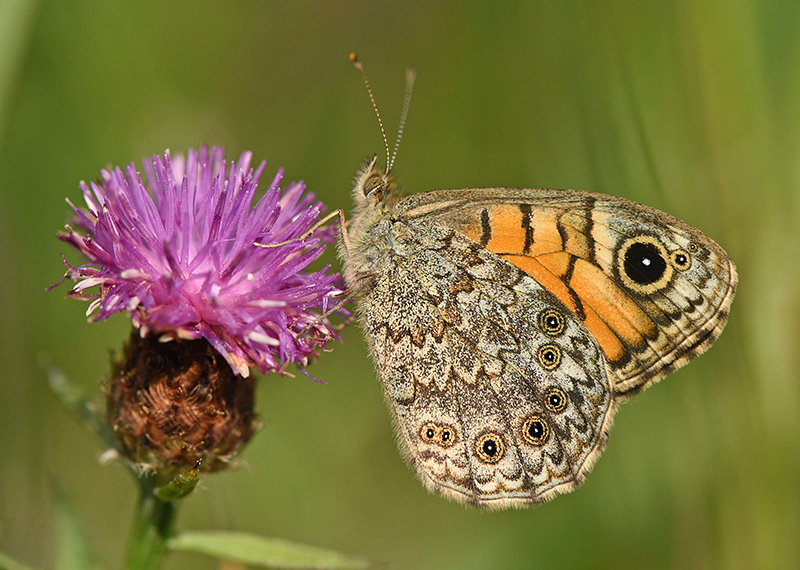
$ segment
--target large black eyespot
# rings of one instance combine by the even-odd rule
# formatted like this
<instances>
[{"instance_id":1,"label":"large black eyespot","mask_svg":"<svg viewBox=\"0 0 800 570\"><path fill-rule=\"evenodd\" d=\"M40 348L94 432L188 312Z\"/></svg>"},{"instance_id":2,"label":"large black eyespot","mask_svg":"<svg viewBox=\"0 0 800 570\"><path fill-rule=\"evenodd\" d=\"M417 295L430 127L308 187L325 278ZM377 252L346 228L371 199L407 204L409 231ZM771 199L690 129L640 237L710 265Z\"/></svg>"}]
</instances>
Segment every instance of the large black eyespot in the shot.
<instances>
[{"instance_id":1,"label":"large black eyespot","mask_svg":"<svg viewBox=\"0 0 800 570\"><path fill-rule=\"evenodd\" d=\"M543 445L549 436L549 427L546 421L542 418L538 416L532 416L525 421L522 426L522 436L523 440L532 445L539 446Z\"/></svg>"},{"instance_id":2,"label":"large black eyespot","mask_svg":"<svg viewBox=\"0 0 800 570\"><path fill-rule=\"evenodd\" d=\"M566 393L558 387L551 387L545 392L544 399L544 404L547 409L555 413L563 411L567 407L568 399Z\"/></svg>"},{"instance_id":3,"label":"large black eyespot","mask_svg":"<svg viewBox=\"0 0 800 570\"><path fill-rule=\"evenodd\" d=\"M541 366L546 370L553 370L558 367L561 361L561 350L556 344L548 344L541 346L537 353L537 358Z\"/></svg>"},{"instance_id":4,"label":"large black eyespot","mask_svg":"<svg viewBox=\"0 0 800 570\"><path fill-rule=\"evenodd\" d=\"M691 258L688 253L683 250L678 250L672 251L671 256L672 263L678 270L684 271L690 268L691 264Z\"/></svg>"},{"instance_id":5,"label":"large black eyespot","mask_svg":"<svg viewBox=\"0 0 800 570\"><path fill-rule=\"evenodd\" d=\"M558 311L554 309L546 309L540 313L538 320L539 326L544 333L550 336L558 336L565 330L565 320L562 314Z\"/></svg>"},{"instance_id":6,"label":"large black eyespot","mask_svg":"<svg viewBox=\"0 0 800 570\"><path fill-rule=\"evenodd\" d=\"M642 294L650 294L663 288L668 284L673 274L673 266L664 246L654 237L647 235L640 235L628 239L622 244L617 253L617 271L624 285L635 292Z\"/></svg>"},{"instance_id":7,"label":"large black eyespot","mask_svg":"<svg viewBox=\"0 0 800 570\"><path fill-rule=\"evenodd\" d=\"M632 280L640 284L645 285L651 284L658 281L663 276L667 266L666 261L657 247L650 243L635 242L626 251L624 259L624 270L627 276Z\"/></svg>"},{"instance_id":8,"label":"large black eyespot","mask_svg":"<svg viewBox=\"0 0 800 570\"><path fill-rule=\"evenodd\" d=\"M486 463L497 463L505 455L505 446L501 435L490 432L479 437L475 445L476 452L480 460Z\"/></svg>"}]
</instances>

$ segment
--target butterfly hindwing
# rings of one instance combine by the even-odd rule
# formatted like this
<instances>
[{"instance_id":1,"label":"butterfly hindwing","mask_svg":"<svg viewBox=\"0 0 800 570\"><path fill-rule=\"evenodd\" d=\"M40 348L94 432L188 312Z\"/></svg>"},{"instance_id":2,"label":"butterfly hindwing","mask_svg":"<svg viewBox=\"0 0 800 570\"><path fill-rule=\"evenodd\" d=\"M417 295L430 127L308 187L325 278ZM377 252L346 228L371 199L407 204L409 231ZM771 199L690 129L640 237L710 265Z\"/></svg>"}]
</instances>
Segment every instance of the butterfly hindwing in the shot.
<instances>
[{"instance_id":1,"label":"butterfly hindwing","mask_svg":"<svg viewBox=\"0 0 800 570\"><path fill-rule=\"evenodd\" d=\"M604 443L615 408L600 349L584 325L532 277L457 232L416 222L385 224L393 249L377 262L371 286L361 299L362 318L390 408L394 411L401 447L428 487L445 494L488 508L537 502L578 485Z\"/></svg>"}]
</instances>

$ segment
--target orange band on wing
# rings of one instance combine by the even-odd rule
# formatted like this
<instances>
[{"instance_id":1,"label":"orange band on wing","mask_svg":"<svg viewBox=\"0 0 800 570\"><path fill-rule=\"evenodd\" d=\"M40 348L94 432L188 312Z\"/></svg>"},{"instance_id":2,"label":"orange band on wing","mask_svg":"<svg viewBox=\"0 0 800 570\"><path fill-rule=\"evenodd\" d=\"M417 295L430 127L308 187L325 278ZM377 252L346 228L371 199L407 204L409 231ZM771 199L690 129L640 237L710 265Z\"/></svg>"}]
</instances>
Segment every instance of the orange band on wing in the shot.
<instances>
[{"instance_id":1,"label":"orange band on wing","mask_svg":"<svg viewBox=\"0 0 800 570\"><path fill-rule=\"evenodd\" d=\"M569 232L565 230L566 239L565 250L580 259L590 259L593 247L587 235L589 219L584 215L574 212L566 212L559 217L559 222L562 227L569 228Z\"/></svg>"},{"instance_id":2,"label":"orange band on wing","mask_svg":"<svg viewBox=\"0 0 800 570\"><path fill-rule=\"evenodd\" d=\"M569 288L560 278L563 274L562 268L555 268L545 267L537 258L521 255L501 255L504 259L520 268L525 272L533 277L543 286L552 293L573 312L577 312L577 306Z\"/></svg>"},{"instance_id":3,"label":"orange band on wing","mask_svg":"<svg viewBox=\"0 0 800 570\"><path fill-rule=\"evenodd\" d=\"M486 208L478 216L459 228L463 234L479 243L485 243L486 248L496 253L523 253L533 255L561 251L565 248L558 227L558 217L562 212L555 209L524 211L524 205L512 204L498 204Z\"/></svg>"},{"instance_id":4,"label":"orange band on wing","mask_svg":"<svg viewBox=\"0 0 800 570\"><path fill-rule=\"evenodd\" d=\"M612 362L617 362L629 357L628 353L617 334L611 329L591 306L584 306L585 317L584 322L589 330L594 335L607 359Z\"/></svg>"},{"instance_id":5,"label":"orange band on wing","mask_svg":"<svg viewBox=\"0 0 800 570\"><path fill-rule=\"evenodd\" d=\"M654 335L657 330L656 325L638 305L598 267L582 259L578 259L575 264L571 279L570 284L585 304L595 309L602 320L627 344L632 347L639 346L646 342L646 338Z\"/></svg>"},{"instance_id":6,"label":"orange band on wing","mask_svg":"<svg viewBox=\"0 0 800 570\"><path fill-rule=\"evenodd\" d=\"M523 214L517 205L502 204L488 208L488 221L490 229L490 239L485 247L493 251L523 251L525 240L525 234L522 230L523 226Z\"/></svg>"},{"instance_id":7,"label":"orange band on wing","mask_svg":"<svg viewBox=\"0 0 800 570\"><path fill-rule=\"evenodd\" d=\"M553 252L562 251L564 247L562 237L558 229L558 218L562 211L553 209L545 209L541 210L534 210L529 214L530 224L533 229L533 237L531 246L526 253L533 255L538 255ZM516 252L523 253L521 248Z\"/></svg>"}]
</instances>

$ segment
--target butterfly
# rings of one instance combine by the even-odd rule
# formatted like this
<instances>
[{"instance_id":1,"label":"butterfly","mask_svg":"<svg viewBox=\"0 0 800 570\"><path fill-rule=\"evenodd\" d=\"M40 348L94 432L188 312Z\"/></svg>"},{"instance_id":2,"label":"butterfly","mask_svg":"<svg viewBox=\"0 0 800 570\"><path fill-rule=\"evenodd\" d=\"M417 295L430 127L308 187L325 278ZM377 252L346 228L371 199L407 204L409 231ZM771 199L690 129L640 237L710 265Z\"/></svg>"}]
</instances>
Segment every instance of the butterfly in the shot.
<instances>
[{"instance_id":1,"label":"butterfly","mask_svg":"<svg viewBox=\"0 0 800 570\"><path fill-rule=\"evenodd\" d=\"M738 280L735 265L723 249L700 231L663 212L618 197L568 190L477 188L431 191L404 197L387 169L378 168L374 157L364 162L353 187L354 214L338 243L345 281L357 300L357 311L394 423L401 452L427 488L446 497L483 508L498 509L536 504L578 487L603 450L618 405L707 350L720 335L726 323Z\"/></svg>"}]
</instances>

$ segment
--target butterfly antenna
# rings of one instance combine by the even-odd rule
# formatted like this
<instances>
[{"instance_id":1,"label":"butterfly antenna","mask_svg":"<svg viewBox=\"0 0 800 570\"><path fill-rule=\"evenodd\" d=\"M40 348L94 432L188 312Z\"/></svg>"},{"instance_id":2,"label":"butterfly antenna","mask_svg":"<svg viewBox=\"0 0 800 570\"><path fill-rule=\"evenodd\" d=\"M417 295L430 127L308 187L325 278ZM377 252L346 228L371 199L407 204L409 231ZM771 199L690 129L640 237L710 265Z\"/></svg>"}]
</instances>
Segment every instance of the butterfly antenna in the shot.
<instances>
[{"instance_id":1,"label":"butterfly antenna","mask_svg":"<svg viewBox=\"0 0 800 570\"><path fill-rule=\"evenodd\" d=\"M355 53L350 53L349 58L350 60L361 75L365 85L375 113L377 117L384 142L387 159L387 173L389 169L388 166L390 158L390 154L388 142L384 126L369 83L362 64Z\"/></svg>"},{"instance_id":2,"label":"butterfly antenna","mask_svg":"<svg viewBox=\"0 0 800 570\"><path fill-rule=\"evenodd\" d=\"M389 163L388 164L387 173L391 171L396 158L402 136L407 115L416 74L416 70L409 66L406 70L406 83L404 101L399 127L394 149Z\"/></svg>"}]
</instances>

